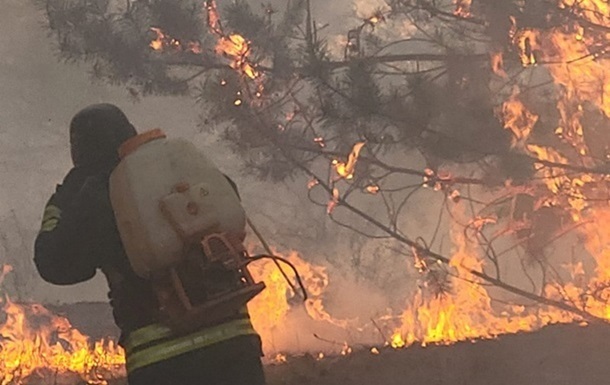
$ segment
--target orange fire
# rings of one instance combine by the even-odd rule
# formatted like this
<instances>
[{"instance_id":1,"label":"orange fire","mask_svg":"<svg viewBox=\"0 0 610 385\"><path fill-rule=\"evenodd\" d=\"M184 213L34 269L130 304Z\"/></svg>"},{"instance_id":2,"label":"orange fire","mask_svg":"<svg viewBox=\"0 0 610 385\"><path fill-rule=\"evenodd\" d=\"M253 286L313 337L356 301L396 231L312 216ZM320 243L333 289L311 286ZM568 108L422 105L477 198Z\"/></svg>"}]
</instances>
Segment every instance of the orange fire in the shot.
<instances>
[{"instance_id":1,"label":"orange fire","mask_svg":"<svg viewBox=\"0 0 610 385\"><path fill-rule=\"evenodd\" d=\"M606 83L610 73L605 59L607 40L610 36L610 5L604 0L561 0L558 5L584 20L545 31L529 29L514 30L512 35L524 66L544 66L556 84L557 108L559 115L558 125L554 132L564 146L552 148L531 140L531 135L539 118L522 103L517 87L502 105L499 114L505 128L513 133L513 146L541 162L537 166L540 184L535 184L539 206L558 206L566 208L582 239L587 253L595 259L595 268L587 267L584 256L562 266L570 278L564 281L555 280L544 287L544 294L549 298L571 304L599 318L610 320L610 210L606 205L607 189L604 176L549 166L549 164L595 166L589 145L596 142L596 138L588 138L584 118L584 103L595 106L606 117L610 117L610 90ZM560 322L575 322L580 318L566 312L544 306L538 306L535 311L519 306L502 306L493 303L483 283L464 268L481 271L483 267L483 256L464 237L463 232L455 230L452 235L455 250L450 266L439 266L439 270L450 272L451 291L438 295L430 294L424 283L409 301L407 308L402 314L401 323L389 341L392 346L398 348L413 344L443 343L482 338L493 338L501 334L535 330L545 325ZM492 49L491 64L496 74L503 76L501 54ZM586 21L603 27L596 30L587 30ZM417 259L416 263L424 272L429 266ZM463 11L462 2L456 1L458 15ZM477 231L493 223L486 222L477 227Z\"/></svg>"},{"instance_id":2,"label":"orange fire","mask_svg":"<svg viewBox=\"0 0 610 385\"><path fill-rule=\"evenodd\" d=\"M67 319L55 315L41 305L33 304L16 304L6 298L1 309L7 319L0 325L0 372L1 384L19 384L24 379L36 373L60 375L77 374L89 384L106 384L109 379L124 377L124 357L122 349L112 341L95 341L92 345L88 338L72 327Z\"/></svg>"},{"instance_id":3,"label":"orange fire","mask_svg":"<svg viewBox=\"0 0 610 385\"><path fill-rule=\"evenodd\" d=\"M360 153L366 142L358 142L353 146L352 150L348 156L347 162L342 162L337 160L333 161L333 164L337 173L340 177L348 180L353 178L355 169L358 159Z\"/></svg>"},{"instance_id":4,"label":"orange fire","mask_svg":"<svg viewBox=\"0 0 610 385\"><path fill-rule=\"evenodd\" d=\"M256 280L263 280L267 288L258 296L250 302L248 306L255 328L261 335L264 341L271 341L274 334L280 332L283 327L287 315L295 305L300 306L300 293L294 291L282 273L272 261L263 261L259 263L250 265L251 272ZM326 268L307 263L296 252L292 252L285 258L295 265L301 276L309 297L304 304L307 314L314 320L327 321L332 323L336 322L344 326L345 324L336 320L327 313L323 304L322 299L329 280ZM284 267L284 271L288 279L293 283L295 278L292 270Z\"/></svg>"},{"instance_id":5,"label":"orange fire","mask_svg":"<svg viewBox=\"0 0 610 385\"><path fill-rule=\"evenodd\" d=\"M212 32L218 35L223 35L220 17L218 13L217 6L215 0L209 0L204 3L208 19L208 26Z\"/></svg>"},{"instance_id":6,"label":"orange fire","mask_svg":"<svg viewBox=\"0 0 610 385\"><path fill-rule=\"evenodd\" d=\"M504 69L504 59L503 54L500 50L496 52L492 52L490 56L491 56L491 66L494 73L499 76L503 78L508 78L508 76Z\"/></svg>"},{"instance_id":7,"label":"orange fire","mask_svg":"<svg viewBox=\"0 0 610 385\"><path fill-rule=\"evenodd\" d=\"M72 326L68 319L54 314L40 304L17 304L6 298L1 304L5 320L0 323L0 385L17 384L33 375L44 375L63 376L77 375L89 384L107 384L109 379L125 377L125 362L123 350L111 340L92 341ZM256 262L251 265L251 270L255 278L266 283L267 288L248 305L254 325L263 340L266 354L271 357L278 357L276 362L282 361L279 349L290 346L293 335L286 327L286 320L294 309L303 309L307 318L315 321L331 323L339 327L347 327L346 321L335 320L325 309L322 301L328 282L328 276L325 268L305 262L295 251L286 256L288 260L296 266L301 276L309 297L304 304L299 293L294 291L282 273L273 262L265 260ZM284 273L292 283L295 279L292 270L284 266ZM10 267L6 266L0 272L0 284L3 277L10 272Z\"/></svg>"},{"instance_id":8,"label":"orange fire","mask_svg":"<svg viewBox=\"0 0 610 385\"><path fill-rule=\"evenodd\" d=\"M492 303L492 299L482 281L477 277L472 275L468 270L481 271L484 265L480 252L467 241L462 228L458 226L451 234L455 249L450 265L441 267L452 274L450 291L437 295L431 294L424 283L409 301L406 309L402 314L400 327L396 329L389 342L393 348L400 348L414 344L449 344L459 341L495 338L503 334L537 330L546 325L579 321L579 317L558 309L542 305L536 306L527 310L523 306ZM582 261L562 266L569 273L571 280L564 284L558 282L548 283L544 291L548 298L573 303L578 309L583 309L600 318L610 320L610 209L595 211L581 232L586 235L585 248L595 259L597 266L593 272L587 272ZM416 263L424 270L430 269L417 258Z\"/></svg>"},{"instance_id":9,"label":"orange fire","mask_svg":"<svg viewBox=\"0 0 610 385\"><path fill-rule=\"evenodd\" d=\"M492 301L480 279L469 273L467 269L481 271L484 265L476 250L465 240L463 229L456 229L451 233L456 249L451 259L451 266L440 266L456 275L451 280L451 291L437 295L428 292L425 283L409 301L401 319L401 325L392 335L390 343L395 349L417 344L450 344L458 341L493 338L503 334L534 330L541 326L536 316L523 313L521 308L511 307L499 310L492 306ZM416 264L421 265L421 261L417 259ZM424 265L424 271L429 268Z\"/></svg>"},{"instance_id":10,"label":"orange fire","mask_svg":"<svg viewBox=\"0 0 610 385\"><path fill-rule=\"evenodd\" d=\"M230 67L238 71L251 79L256 79L260 77L260 73L255 69L255 65L250 60L251 49L250 44L242 35L236 33L226 34L222 27L215 0L210 0L205 3L205 10L207 14L208 27L210 31L218 37L218 40L215 49L216 53L230 59Z\"/></svg>"},{"instance_id":11,"label":"orange fire","mask_svg":"<svg viewBox=\"0 0 610 385\"><path fill-rule=\"evenodd\" d=\"M454 13L459 16L466 17L470 16L471 14L470 9L472 5L472 0L454 0L455 8L455 9Z\"/></svg>"},{"instance_id":12,"label":"orange fire","mask_svg":"<svg viewBox=\"0 0 610 385\"><path fill-rule=\"evenodd\" d=\"M153 50L157 51L161 51L170 50L175 51L190 52L194 54L200 54L203 52L200 43L195 41L189 41L186 45L182 44L179 40L173 38L166 33L160 28L152 27L151 30L156 34L156 38L149 43L149 45Z\"/></svg>"},{"instance_id":13,"label":"orange fire","mask_svg":"<svg viewBox=\"0 0 610 385\"><path fill-rule=\"evenodd\" d=\"M332 189L332 199L329 200L327 204L327 214L331 214L340 202L340 194L339 190L336 187Z\"/></svg>"},{"instance_id":14,"label":"orange fire","mask_svg":"<svg viewBox=\"0 0 610 385\"><path fill-rule=\"evenodd\" d=\"M248 56L250 53L250 44L244 37L238 34L232 34L228 36L221 36L218 41L216 47L216 52L221 55L225 56L231 60L230 66L234 69L238 70L251 79L256 79L260 74L249 61Z\"/></svg>"},{"instance_id":15,"label":"orange fire","mask_svg":"<svg viewBox=\"0 0 610 385\"><path fill-rule=\"evenodd\" d=\"M520 306L494 306L485 286L466 269L479 270L483 268L482 258L466 239L462 229L451 232L456 249L449 266L442 266L417 257L415 262L423 273L439 266L456 275L451 280L451 290L441 295L431 295L424 285L411 297L393 334L388 334L387 344L395 348L401 348L415 344L449 344L457 341L496 337L503 334L535 330L545 325L558 322L572 322L578 319L574 316L554 309L541 307L535 313ZM72 327L67 319L54 315L40 305L17 305L7 300L2 307L8 318L0 327L0 333L3 337L0 353L0 372L4 379L3 385L45 369L60 374L77 373L87 382L103 384L108 378L124 375L123 351L111 342L98 341L92 347L86 337ZM272 261L261 261L251 265L252 274L266 283L267 289L249 304L250 313L255 327L262 337L266 354L276 363L289 361L282 350L294 344L299 325L287 321L294 312L301 308L308 320L349 331L366 328L366 321L336 319L325 307L324 298L331 278L326 268L305 262L295 251L286 256L298 269L310 297L304 304ZM597 212L592 225L585 230L588 235L586 246L598 263L594 278L589 282L583 281L584 269L581 263L567 266L574 279L562 287L550 283L546 290L548 296L566 296L600 317L610 319L610 291L604 286L610 279L610 210ZM345 343L334 354L350 354L353 348L351 344ZM582 296L585 289L596 290L597 297ZM478 230L496 222L492 220L481 220ZM289 280L294 281L294 275L290 269L284 269ZM379 354L379 348L373 347L370 354ZM325 357L325 353L318 353L319 360Z\"/></svg>"},{"instance_id":16,"label":"orange fire","mask_svg":"<svg viewBox=\"0 0 610 385\"><path fill-rule=\"evenodd\" d=\"M518 88L515 88L510 98L502 105L501 118L504 122L504 127L512 132L513 136L513 140L512 141L513 147L518 145L522 146L529 136L539 118L528 110L527 110L519 99L519 92Z\"/></svg>"}]
</instances>

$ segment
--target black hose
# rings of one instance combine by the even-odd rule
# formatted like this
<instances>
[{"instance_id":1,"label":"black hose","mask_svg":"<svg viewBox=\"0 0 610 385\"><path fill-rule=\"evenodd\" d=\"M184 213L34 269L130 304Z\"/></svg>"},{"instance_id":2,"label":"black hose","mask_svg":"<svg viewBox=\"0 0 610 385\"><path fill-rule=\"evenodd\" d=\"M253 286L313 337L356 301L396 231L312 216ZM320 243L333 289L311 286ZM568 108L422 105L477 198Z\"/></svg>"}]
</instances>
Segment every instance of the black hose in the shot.
<instances>
[{"instance_id":1,"label":"black hose","mask_svg":"<svg viewBox=\"0 0 610 385\"><path fill-rule=\"evenodd\" d=\"M277 263L279 261L287 265L292 269L295 276L297 282L302 292L303 298L303 303L308 299L308 295L304 285L296 267L292 263L286 259L278 256L272 255L254 255L256 256L251 256L247 258L249 263L263 259L270 259ZM289 282L290 286L294 288L293 284L288 280L288 276L284 275L285 279Z\"/></svg>"}]
</instances>

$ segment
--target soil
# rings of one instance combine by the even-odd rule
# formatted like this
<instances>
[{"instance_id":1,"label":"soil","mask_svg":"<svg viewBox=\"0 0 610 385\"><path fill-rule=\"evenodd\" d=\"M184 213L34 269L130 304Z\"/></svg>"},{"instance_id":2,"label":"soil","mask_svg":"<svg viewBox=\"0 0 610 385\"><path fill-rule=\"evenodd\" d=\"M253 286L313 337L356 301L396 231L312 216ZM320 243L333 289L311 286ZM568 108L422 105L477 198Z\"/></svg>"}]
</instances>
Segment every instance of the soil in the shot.
<instances>
[{"instance_id":1,"label":"soil","mask_svg":"<svg viewBox=\"0 0 610 385\"><path fill-rule=\"evenodd\" d=\"M363 351L339 358L326 358L318 361L309 356L290 360L284 365L271 365L267 367L269 385L337 385L341 384L358 385L372 384L395 385L412 384L423 385L610 385L610 325L600 325L584 327L577 325L553 325L536 332L502 336L494 340L463 342L448 346L411 347L406 349L396 350L390 348L382 349L378 355Z\"/></svg>"}]
</instances>

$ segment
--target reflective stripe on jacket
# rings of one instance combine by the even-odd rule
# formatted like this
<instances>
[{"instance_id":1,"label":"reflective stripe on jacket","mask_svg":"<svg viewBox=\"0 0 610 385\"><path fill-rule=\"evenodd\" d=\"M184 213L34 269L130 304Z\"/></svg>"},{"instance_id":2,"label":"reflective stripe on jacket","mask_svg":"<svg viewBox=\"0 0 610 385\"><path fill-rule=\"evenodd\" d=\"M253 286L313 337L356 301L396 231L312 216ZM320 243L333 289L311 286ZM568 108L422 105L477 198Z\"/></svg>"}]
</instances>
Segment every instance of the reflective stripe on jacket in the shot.
<instances>
[{"instance_id":1,"label":"reflective stripe on jacket","mask_svg":"<svg viewBox=\"0 0 610 385\"><path fill-rule=\"evenodd\" d=\"M137 330L129 334L124 343L126 355L126 363L128 374L140 368L159 362L199 349L240 336L257 334L248 318L242 318L204 329L186 336L174 338L171 330L165 326L154 324Z\"/></svg>"},{"instance_id":2,"label":"reflective stripe on jacket","mask_svg":"<svg viewBox=\"0 0 610 385\"><path fill-rule=\"evenodd\" d=\"M56 228L61 218L61 209L55 205L49 203L45 208L41 227L40 232L50 232Z\"/></svg>"}]
</instances>

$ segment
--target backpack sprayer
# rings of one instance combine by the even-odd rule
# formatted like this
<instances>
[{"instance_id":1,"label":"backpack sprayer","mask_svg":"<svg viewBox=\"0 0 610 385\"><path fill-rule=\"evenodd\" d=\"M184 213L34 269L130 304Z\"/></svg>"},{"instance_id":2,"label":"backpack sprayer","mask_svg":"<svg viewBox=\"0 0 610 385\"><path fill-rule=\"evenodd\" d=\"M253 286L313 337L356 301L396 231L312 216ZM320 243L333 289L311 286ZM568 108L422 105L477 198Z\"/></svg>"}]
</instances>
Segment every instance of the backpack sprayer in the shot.
<instances>
[{"instance_id":1,"label":"backpack sprayer","mask_svg":"<svg viewBox=\"0 0 610 385\"><path fill-rule=\"evenodd\" d=\"M137 275L150 281L158 299L160 319L178 332L188 332L228 320L244 311L247 303L265 289L265 284L254 280L248 269L248 264L259 259L272 259L296 293L296 289L282 268L280 262L290 266L305 300L307 295L296 268L289 261L274 255L262 236L246 215L236 191L219 169L191 143L182 139L168 139L161 130L157 129L136 136L126 141L119 150L121 161L110 176L110 197L122 242L131 265ZM249 256L243 245L246 234L247 223L261 242L267 254Z\"/></svg>"}]
</instances>

